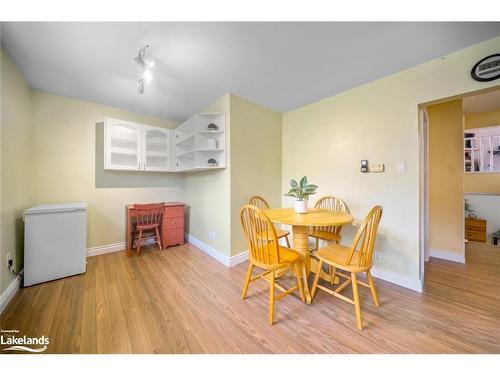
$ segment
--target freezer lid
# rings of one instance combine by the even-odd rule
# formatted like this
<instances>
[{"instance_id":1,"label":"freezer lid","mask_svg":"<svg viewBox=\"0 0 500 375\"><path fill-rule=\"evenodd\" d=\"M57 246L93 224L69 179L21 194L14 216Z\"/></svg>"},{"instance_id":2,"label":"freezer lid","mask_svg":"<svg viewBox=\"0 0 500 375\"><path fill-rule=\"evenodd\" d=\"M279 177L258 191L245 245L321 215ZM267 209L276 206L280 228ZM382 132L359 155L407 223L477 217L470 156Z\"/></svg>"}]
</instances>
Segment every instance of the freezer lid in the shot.
<instances>
[{"instance_id":1,"label":"freezer lid","mask_svg":"<svg viewBox=\"0 0 500 375\"><path fill-rule=\"evenodd\" d=\"M61 212L80 211L85 211L87 208L87 203L83 202L75 203L51 204L47 204L39 205L29 208L24 211L24 216L35 214L57 213Z\"/></svg>"}]
</instances>

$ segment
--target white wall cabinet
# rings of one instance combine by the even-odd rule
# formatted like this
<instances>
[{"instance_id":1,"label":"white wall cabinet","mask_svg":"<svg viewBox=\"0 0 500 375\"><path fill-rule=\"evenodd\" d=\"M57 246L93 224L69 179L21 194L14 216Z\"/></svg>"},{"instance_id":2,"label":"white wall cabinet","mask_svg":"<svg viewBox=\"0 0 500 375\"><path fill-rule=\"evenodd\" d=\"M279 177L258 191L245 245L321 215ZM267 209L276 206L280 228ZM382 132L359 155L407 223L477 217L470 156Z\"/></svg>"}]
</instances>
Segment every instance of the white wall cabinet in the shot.
<instances>
[{"instance_id":1,"label":"white wall cabinet","mask_svg":"<svg viewBox=\"0 0 500 375\"><path fill-rule=\"evenodd\" d=\"M142 156L143 170L152 171L171 171L171 130L169 129L160 128L146 125L142 125L142 130L141 134L142 142Z\"/></svg>"},{"instance_id":2,"label":"white wall cabinet","mask_svg":"<svg viewBox=\"0 0 500 375\"><path fill-rule=\"evenodd\" d=\"M151 171L166 172L170 171L181 172L191 172L226 168L226 160L225 114L221 113L202 113L194 115L174 130L105 117L104 126L104 169L109 170Z\"/></svg>"},{"instance_id":3,"label":"white wall cabinet","mask_svg":"<svg viewBox=\"0 0 500 375\"><path fill-rule=\"evenodd\" d=\"M111 170L132 170L155 171L171 171L171 130L167 129L110 118L106 118L104 124L104 169Z\"/></svg>"}]
</instances>

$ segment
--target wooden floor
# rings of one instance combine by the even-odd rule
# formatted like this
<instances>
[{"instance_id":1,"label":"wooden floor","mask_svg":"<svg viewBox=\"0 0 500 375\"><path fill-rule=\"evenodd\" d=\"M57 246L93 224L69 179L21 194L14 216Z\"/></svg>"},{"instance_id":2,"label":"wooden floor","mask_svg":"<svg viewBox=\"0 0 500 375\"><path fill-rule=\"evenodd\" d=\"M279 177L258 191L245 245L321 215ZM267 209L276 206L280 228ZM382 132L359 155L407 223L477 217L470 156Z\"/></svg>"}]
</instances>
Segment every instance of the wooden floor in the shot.
<instances>
[{"instance_id":1,"label":"wooden floor","mask_svg":"<svg viewBox=\"0 0 500 375\"><path fill-rule=\"evenodd\" d=\"M365 330L356 329L353 307L320 291L310 307L292 295L277 302L276 324L270 327L267 322L268 288L262 280L251 284L247 301L239 299L247 263L228 269L192 246L186 245L165 250L148 249L139 257L128 258L121 252L89 258L87 274L22 289L1 316L1 329L18 329L19 335L36 336L44 335L50 338L48 352L59 353L397 353L500 353L500 248L469 246L466 265L435 259L427 263L425 290L423 295L377 279L381 305L378 309L373 305L368 290L361 288L361 300Z\"/></svg>"}]
</instances>

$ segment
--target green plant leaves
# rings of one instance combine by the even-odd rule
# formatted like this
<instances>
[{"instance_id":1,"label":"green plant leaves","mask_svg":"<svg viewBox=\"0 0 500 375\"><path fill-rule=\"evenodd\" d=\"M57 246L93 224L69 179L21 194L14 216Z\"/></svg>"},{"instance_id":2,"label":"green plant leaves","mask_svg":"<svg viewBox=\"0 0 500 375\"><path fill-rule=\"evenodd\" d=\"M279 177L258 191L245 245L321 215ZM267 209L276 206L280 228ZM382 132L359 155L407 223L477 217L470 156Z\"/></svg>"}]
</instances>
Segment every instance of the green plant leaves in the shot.
<instances>
[{"instance_id":1,"label":"green plant leaves","mask_svg":"<svg viewBox=\"0 0 500 375\"><path fill-rule=\"evenodd\" d=\"M289 192L283 195L296 198L297 200L301 200L308 199L309 196L315 194L318 186L313 184L309 184L306 176L303 176L299 182L293 179L290 180L291 188Z\"/></svg>"}]
</instances>

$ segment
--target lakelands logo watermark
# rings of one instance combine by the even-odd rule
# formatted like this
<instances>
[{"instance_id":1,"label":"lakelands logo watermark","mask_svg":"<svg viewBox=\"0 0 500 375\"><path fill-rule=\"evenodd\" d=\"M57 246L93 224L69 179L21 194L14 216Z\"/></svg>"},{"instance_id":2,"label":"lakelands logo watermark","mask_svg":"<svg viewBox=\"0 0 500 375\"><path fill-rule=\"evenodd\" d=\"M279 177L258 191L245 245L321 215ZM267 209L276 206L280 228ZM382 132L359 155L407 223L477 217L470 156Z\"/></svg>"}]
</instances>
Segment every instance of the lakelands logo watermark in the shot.
<instances>
[{"instance_id":1,"label":"lakelands logo watermark","mask_svg":"<svg viewBox=\"0 0 500 375\"><path fill-rule=\"evenodd\" d=\"M2 344L2 351L23 351L35 353L40 353L46 351L49 344L49 338L44 336L36 337L31 337L24 335L20 337L18 330L1 330L0 341L1 346ZM3 346L8 346L4 348Z\"/></svg>"}]
</instances>

